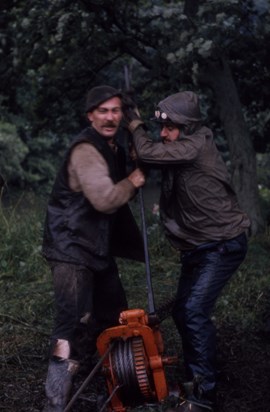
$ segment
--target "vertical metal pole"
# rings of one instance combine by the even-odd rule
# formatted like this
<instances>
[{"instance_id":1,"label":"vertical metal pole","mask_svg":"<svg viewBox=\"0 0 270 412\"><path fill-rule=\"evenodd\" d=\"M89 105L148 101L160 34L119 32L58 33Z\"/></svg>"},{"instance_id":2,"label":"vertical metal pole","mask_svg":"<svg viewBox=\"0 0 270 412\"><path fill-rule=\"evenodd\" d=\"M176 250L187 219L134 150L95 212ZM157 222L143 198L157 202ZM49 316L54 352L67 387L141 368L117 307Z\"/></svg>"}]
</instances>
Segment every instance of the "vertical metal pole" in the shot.
<instances>
[{"instance_id":1,"label":"vertical metal pole","mask_svg":"<svg viewBox=\"0 0 270 412\"><path fill-rule=\"evenodd\" d=\"M148 245L147 229L146 225L145 214L144 202L143 193L143 188L141 187L140 186L139 191L140 211L142 227L143 240L144 244L145 262L146 276L147 284L148 298L148 302L149 314L151 314L155 313L155 307L153 290L152 283L150 265L150 263Z\"/></svg>"}]
</instances>

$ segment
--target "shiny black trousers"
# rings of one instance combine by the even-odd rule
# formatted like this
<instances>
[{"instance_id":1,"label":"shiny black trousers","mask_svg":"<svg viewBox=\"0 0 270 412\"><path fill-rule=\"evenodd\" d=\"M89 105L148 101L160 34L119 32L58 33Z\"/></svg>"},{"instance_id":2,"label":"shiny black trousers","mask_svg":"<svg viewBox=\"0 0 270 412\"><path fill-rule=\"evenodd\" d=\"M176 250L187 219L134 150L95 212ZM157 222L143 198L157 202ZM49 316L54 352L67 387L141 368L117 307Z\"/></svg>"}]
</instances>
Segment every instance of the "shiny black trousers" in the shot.
<instances>
[{"instance_id":1,"label":"shiny black trousers","mask_svg":"<svg viewBox=\"0 0 270 412\"><path fill-rule=\"evenodd\" d=\"M173 317L182 339L183 352L187 375L187 380L199 379L200 391L207 399L207 394L211 394L215 392L216 384L216 331L211 319L211 315L216 301L222 290L233 274L244 260L247 250L247 240L244 233L235 238L221 242L212 242L200 246L190 251L182 253L181 258L182 269L177 292L176 302L173 311Z\"/></svg>"}]
</instances>

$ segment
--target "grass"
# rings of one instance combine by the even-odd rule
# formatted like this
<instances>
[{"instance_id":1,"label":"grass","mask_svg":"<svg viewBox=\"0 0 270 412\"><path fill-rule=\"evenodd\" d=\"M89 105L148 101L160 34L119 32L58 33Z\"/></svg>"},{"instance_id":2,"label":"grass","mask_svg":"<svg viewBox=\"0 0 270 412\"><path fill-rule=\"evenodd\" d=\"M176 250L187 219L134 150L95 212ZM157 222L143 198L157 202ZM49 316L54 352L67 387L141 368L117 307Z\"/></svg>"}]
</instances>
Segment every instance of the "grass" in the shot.
<instances>
[{"instance_id":1,"label":"grass","mask_svg":"<svg viewBox=\"0 0 270 412\"><path fill-rule=\"evenodd\" d=\"M35 386L36 372L32 363L34 359L46 363L48 338L51 330L53 319L53 293L50 272L40 253L45 210L44 203L31 194L25 194L10 206L0 206L0 228L1 232L0 243L0 299L1 303L0 318L1 349L0 356L2 373L8 380L8 370L12 372L12 382L18 378L18 386L25 375L31 384ZM270 237L266 234L250 240L247 258L225 289L217 304L213 317L219 331L231 331L242 334L237 344L246 348L251 332L256 336L264 327L265 318L269 318L270 276ZM157 307L175 294L180 270L178 253L173 250L165 240L157 217L147 210L147 219L150 263L155 300ZM140 307L148 310L145 264L119 259L118 264L122 281L126 290L130 308ZM180 351L180 341L171 319L166 319L161 326L168 351ZM225 334L226 346L231 345L233 337ZM40 377L40 387L36 387L35 392L43 390ZM30 410L26 404L25 410L38 411L38 406ZM249 342L254 346L257 338ZM39 405L38 394L35 405ZM134 213L138 215L136 204ZM11 407L9 411L18 410ZM228 349L230 354L233 349Z\"/></svg>"},{"instance_id":2,"label":"grass","mask_svg":"<svg viewBox=\"0 0 270 412\"><path fill-rule=\"evenodd\" d=\"M49 334L53 316L53 294L49 270L40 253L41 249L44 214L44 205L32 195L26 194L17 200L16 204L9 207L0 206L0 226L1 230L0 247L0 287L1 305L0 316L2 332L15 333L21 327L39 330L45 334ZM226 288L218 301L215 313L215 317L219 323L230 322L237 322L239 328L257 328L261 326L268 311L268 304L270 292L269 272L270 262L270 239L267 234L250 240L247 258ZM148 230L148 242L152 280L156 305L158 306L175 294L180 269L178 253L170 247L164 237L157 217L148 212L146 217ZM118 264L122 281L127 292L130 307L140 306L148 310L145 264L119 259ZM31 333L27 338L31 340Z\"/></svg>"},{"instance_id":3,"label":"grass","mask_svg":"<svg viewBox=\"0 0 270 412\"><path fill-rule=\"evenodd\" d=\"M1 229L0 248L0 294L1 306L0 313L1 343L2 356L16 354L20 346L26 346L33 347L38 339L49 333L53 311L52 309L53 297L47 267L40 254L44 212L42 207L33 196L28 194L19 198L14 206L0 206L0 225Z\"/></svg>"}]
</instances>

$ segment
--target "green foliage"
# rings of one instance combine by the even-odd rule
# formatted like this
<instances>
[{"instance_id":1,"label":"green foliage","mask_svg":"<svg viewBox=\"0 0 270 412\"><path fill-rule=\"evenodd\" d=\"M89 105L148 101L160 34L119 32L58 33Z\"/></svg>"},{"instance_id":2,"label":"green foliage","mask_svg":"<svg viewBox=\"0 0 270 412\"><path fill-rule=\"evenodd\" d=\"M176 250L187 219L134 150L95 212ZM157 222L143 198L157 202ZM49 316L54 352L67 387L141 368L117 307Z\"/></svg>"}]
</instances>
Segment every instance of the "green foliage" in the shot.
<instances>
[{"instance_id":1,"label":"green foliage","mask_svg":"<svg viewBox=\"0 0 270 412\"><path fill-rule=\"evenodd\" d=\"M13 181L24 181L25 176L22 164L26 157L29 152L29 150L25 143L23 142L17 134L15 126L11 124L1 122L0 125L0 173L6 182Z\"/></svg>"},{"instance_id":2,"label":"green foliage","mask_svg":"<svg viewBox=\"0 0 270 412\"><path fill-rule=\"evenodd\" d=\"M268 52L266 40L263 50L258 46L269 37L268 10L269 2L237 1L222 2L218 0L207 2L194 1L192 7L182 0L166 2L161 0L153 5L152 1L126 1L116 7L113 1L91 2L49 1L44 9L44 2L40 0L34 3L30 1L19 1L11 5L3 5L5 28L0 45L0 53L8 58L1 60L3 79L0 91L3 97L2 108L7 108L12 113L20 111L28 122L28 126L36 133L43 129L52 129L61 133L76 129L82 120L83 100L86 89L95 84L108 82L117 87L124 87L123 70L124 64L129 63L133 64L132 83L144 103L144 107L148 107L161 97L184 87L200 87L199 80L201 69L209 59L218 59L222 56L226 55L232 66L249 117L253 112L254 104L258 104L260 111L266 110L265 102L268 95L268 87L260 88L262 77L267 83L268 75L267 60ZM266 24L259 24L263 18Z\"/></svg>"},{"instance_id":3,"label":"green foliage","mask_svg":"<svg viewBox=\"0 0 270 412\"><path fill-rule=\"evenodd\" d=\"M26 158L23 165L25 173L25 178L28 186L38 192L49 192L61 162L62 162L64 154L67 148L68 140L67 136L64 136L60 139L52 133L48 132L46 133L40 133L40 135L35 138L27 140L27 145L29 149L29 154Z\"/></svg>"},{"instance_id":4,"label":"green foliage","mask_svg":"<svg viewBox=\"0 0 270 412\"><path fill-rule=\"evenodd\" d=\"M40 135L34 138L30 138L24 137L25 142L19 136L16 127L11 124L2 122L0 125L0 174L3 178L7 187L14 186L22 188L29 187L39 192L46 192L46 187L49 192L67 145L67 137L63 135L61 140L53 134L49 132L45 133L40 133Z\"/></svg>"},{"instance_id":5,"label":"green foliage","mask_svg":"<svg viewBox=\"0 0 270 412\"><path fill-rule=\"evenodd\" d=\"M257 165L258 175L259 181L262 187L262 195L265 199L266 196L263 187L270 188L270 156L268 151L267 153L263 154L257 154Z\"/></svg>"},{"instance_id":6,"label":"green foliage","mask_svg":"<svg viewBox=\"0 0 270 412\"><path fill-rule=\"evenodd\" d=\"M214 99L207 86L206 80L202 75L207 64L222 60L226 56L232 70L243 106L247 123L252 131L252 136L258 150L265 151L269 137L268 128L269 75L268 60L269 50L269 0L256 1L199 1L187 2L182 0L153 2L149 0L135 2L130 0L115 5L114 1L76 2L65 0L60 2L48 1L44 8L44 0L1 2L2 19L0 49L1 60L0 115L21 128L23 134L27 135L29 153L26 170L29 183L36 185L51 177L55 163L59 161L59 147L54 146L55 156L43 156L45 136L58 135L60 141L77 132L84 122L83 114L85 91L96 84L106 83L125 89L124 66L129 65L131 85L136 91L137 99L145 118L151 117L156 103L164 96L184 88L195 89L203 95L203 112L208 118L208 124L220 127ZM35 150L34 139L40 139L40 151Z\"/></svg>"}]
</instances>

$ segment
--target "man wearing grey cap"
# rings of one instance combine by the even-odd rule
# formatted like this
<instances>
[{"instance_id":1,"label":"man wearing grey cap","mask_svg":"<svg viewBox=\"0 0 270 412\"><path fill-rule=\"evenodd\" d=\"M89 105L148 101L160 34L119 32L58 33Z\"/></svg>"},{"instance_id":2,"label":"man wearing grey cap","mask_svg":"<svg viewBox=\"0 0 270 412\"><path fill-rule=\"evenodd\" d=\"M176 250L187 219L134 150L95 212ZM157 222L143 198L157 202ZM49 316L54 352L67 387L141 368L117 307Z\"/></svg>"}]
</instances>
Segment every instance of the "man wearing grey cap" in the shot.
<instances>
[{"instance_id":1,"label":"man wearing grey cap","mask_svg":"<svg viewBox=\"0 0 270 412\"><path fill-rule=\"evenodd\" d=\"M247 247L246 232L250 224L247 215L240 210L235 194L230 184L230 179L225 165L216 147L211 130L203 125L198 97L193 91L182 91L169 96L159 103L153 120L160 125L161 142L154 142L147 133L142 120L131 106L124 111L124 117L132 134L138 157L141 161L150 164L160 165L162 170L162 181L160 201L160 215L165 234L172 246L181 252L181 271L173 314L174 321L181 336L184 360L189 390L177 409L178 412L196 412L213 411L216 406L216 385L217 381L216 360L216 332L211 317L215 303L223 288L245 258Z\"/></svg>"},{"instance_id":2,"label":"man wearing grey cap","mask_svg":"<svg viewBox=\"0 0 270 412\"><path fill-rule=\"evenodd\" d=\"M124 152L117 144L115 138L122 119L122 94L111 86L104 85L95 87L89 91L86 101L86 115L90 125L77 136L70 145L55 181L48 204L45 224L43 244L43 254L52 270L56 312L55 323L51 338L49 367L45 386L47 399L44 412L62 412L68 400L73 378L81 363L84 367L91 351L95 351L96 336L106 328L118 324L119 313L127 308L126 297L119 276L114 256L118 256L143 261L144 255L142 238L127 203L136 193L136 189L143 185L145 181L144 175L138 167L126 178Z\"/></svg>"}]
</instances>

